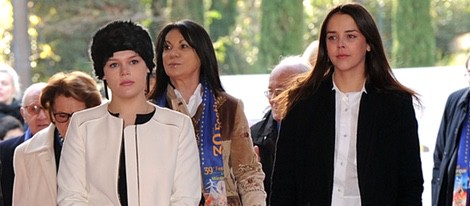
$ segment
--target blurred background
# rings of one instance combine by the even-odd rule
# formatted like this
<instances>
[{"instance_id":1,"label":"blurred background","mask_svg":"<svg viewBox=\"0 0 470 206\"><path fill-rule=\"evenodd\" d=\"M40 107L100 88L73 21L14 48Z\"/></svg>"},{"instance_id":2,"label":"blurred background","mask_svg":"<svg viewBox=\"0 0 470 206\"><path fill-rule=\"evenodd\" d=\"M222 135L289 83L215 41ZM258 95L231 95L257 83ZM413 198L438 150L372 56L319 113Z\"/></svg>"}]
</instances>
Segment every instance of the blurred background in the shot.
<instances>
[{"instance_id":1,"label":"blurred background","mask_svg":"<svg viewBox=\"0 0 470 206\"><path fill-rule=\"evenodd\" d=\"M268 102L262 93L267 87L270 70L277 64L282 57L301 54L310 43L318 38L321 23L329 9L340 3L351 2L342 0L130 0L44 0L38 1L16 0L0 0L0 61L9 64L18 71L23 88L34 82L45 81L57 71L80 70L92 74L92 66L88 54L88 47L93 34L100 27L113 20L132 20L146 26L154 39L162 26L167 23L186 18L192 19L203 25L209 32L213 41L221 71L223 85L228 92L244 101L246 116L251 124L259 120L268 106ZM365 6L373 15L380 30L384 45L395 74L402 83L418 92L422 102L416 109L422 152L423 173L425 178L425 190L423 194L423 205L430 205L430 186L432 166L432 156L437 132L447 96L453 91L468 85L464 61L470 50L470 0L355 0Z\"/></svg>"},{"instance_id":2,"label":"blurred background","mask_svg":"<svg viewBox=\"0 0 470 206\"><path fill-rule=\"evenodd\" d=\"M20 74L23 86L45 79L58 71L72 70L92 71L87 49L93 32L108 22L117 19L125 20L130 19L146 26L154 39L161 27L167 23L180 19L189 18L201 23L209 31L214 44L221 67L221 73L226 75L237 74L266 74L278 62L280 57L301 54L310 42L317 39L322 20L330 8L340 3L350 1L338 0L169 0L83 0L79 1L69 0L43 0L39 1L17 0L0 0L0 61L12 65ZM394 68L445 66L461 65L470 49L470 0L355 0L365 6L373 14L381 32L385 47Z\"/></svg>"}]
</instances>

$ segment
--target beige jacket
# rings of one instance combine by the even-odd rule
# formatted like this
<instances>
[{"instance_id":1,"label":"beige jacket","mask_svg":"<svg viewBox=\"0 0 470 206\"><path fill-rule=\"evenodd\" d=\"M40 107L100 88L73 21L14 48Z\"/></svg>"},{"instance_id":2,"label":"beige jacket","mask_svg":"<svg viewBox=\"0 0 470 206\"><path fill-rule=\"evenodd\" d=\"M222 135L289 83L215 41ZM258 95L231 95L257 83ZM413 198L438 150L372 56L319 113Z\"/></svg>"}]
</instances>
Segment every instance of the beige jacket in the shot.
<instances>
[{"instance_id":1,"label":"beige jacket","mask_svg":"<svg viewBox=\"0 0 470 206\"><path fill-rule=\"evenodd\" d=\"M108 103L99 106L78 112L71 118L62 152L57 180L58 184L58 205L94 205L98 206L115 205L120 205L118 191L118 172L122 141L124 141L125 148L128 200L130 206L197 205L201 197L201 174L199 168L199 157L193 128L190 119L186 116L168 109L155 106L155 114L148 122L138 125L131 125L124 128L123 120L110 114L107 109Z\"/></svg>"},{"instance_id":2,"label":"beige jacket","mask_svg":"<svg viewBox=\"0 0 470 206\"><path fill-rule=\"evenodd\" d=\"M54 137L55 125L51 123L47 128L40 131L30 139L17 147L14 154L14 166L15 176L13 192L13 205L18 206L26 206L37 205L52 206L57 205L56 199L57 195L56 168L54 149Z\"/></svg>"},{"instance_id":3,"label":"beige jacket","mask_svg":"<svg viewBox=\"0 0 470 206\"><path fill-rule=\"evenodd\" d=\"M264 190L263 180L265 176L254 151L248 122L244 113L242 101L231 96L224 92L220 94L215 103L220 115L221 132L223 151L224 173L229 206L262 206L266 205L266 194ZM172 87L168 87L167 92L168 103L175 110L188 115L189 113L187 107L183 103L184 99L177 98ZM197 128L197 121L201 114L202 107L199 107L198 111L193 119L194 127Z\"/></svg>"}]
</instances>

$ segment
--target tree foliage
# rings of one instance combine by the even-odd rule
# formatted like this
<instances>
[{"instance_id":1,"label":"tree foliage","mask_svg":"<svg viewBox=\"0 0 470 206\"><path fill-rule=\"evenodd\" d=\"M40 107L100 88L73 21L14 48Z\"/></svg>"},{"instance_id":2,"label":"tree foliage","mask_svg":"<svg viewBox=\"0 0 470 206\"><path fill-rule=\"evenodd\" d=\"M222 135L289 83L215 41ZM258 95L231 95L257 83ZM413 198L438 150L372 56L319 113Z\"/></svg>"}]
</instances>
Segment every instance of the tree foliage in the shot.
<instances>
[{"instance_id":1,"label":"tree foliage","mask_svg":"<svg viewBox=\"0 0 470 206\"><path fill-rule=\"evenodd\" d=\"M163 9L166 4L166 0L147 0L143 2L150 8L150 15L148 21L148 29L152 39L156 38L160 30L163 26L165 24L166 20L164 17L165 10Z\"/></svg>"},{"instance_id":2,"label":"tree foliage","mask_svg":"<svg viewBox=\"0 0 470 206\"><path fill-rule=\"evenodd\" d=\"M261 12L262 16L261 23L261 35L259 45L259 71L264 72L267 68L271 68L276 64L277 64L282 56L297 55L302 53L304 43L303 36L305 31L304 26L304 13L303 0L283 1L285 0L263 0L261 6Z\"/></svg>"},{"instance_id":3,"label":"tree foliage","mask_svg":"<svg viewBox=\"0 0 470 206\"><path fill-rule=\"evenodd\" d=\"M0 62L12 63L11 62L11 49L10 42L11 42L13 38L12 23L13 25L12 7L11 3L7 1L3 0L0 0L0 20L1 18L0 25L0 49L1 53L0 58Z\"/></svg>"},{"instance_id":4,"label":"tree foliage","mask_svg":"<svg viewBox=\"0 0 470 206\"><path fill-rule=\"evenodd\" d=\"M212 1L208 15L208 21L206 21L209 26L210 37L215 41L214 46L215 47L222 74L239 74L248 73L249 66L245 60L242 52L236 46L233 40L232 33L236 26L236 18L238 15L237 4L237 0L223 0L219 1Z\"/></svg>"},{"instance_id":5,"label":"tree foliage","mask_svg":"<svg viewBox=\"0 0 470 206\"><path fill-rule=\"evenodd\" d=\"M433 30L431 22L430 9L430 0L411 1L407 0L394 0L393 11L395 21L393 21L393 59L395 60L394 65L398 67L406 67L429 66L434 65L435 58L434 54L435 44L435 39L433 34Z\"/></svg>"},{"instance_id":6,"label":"tree foliage","mask_svg":"<svg viewBox=\"0 0 470 206\"><path fill-rule=\"evenodd\" d=\"M470 51L470 1L466 0L434 0L431 7L433 8L431 14L433 21L436 45L435 53L436 51L436 57L438 61L438 65L446 65L453 64L462 65L465 60L464 60Z\"/></svg>"},{"instance_id":7,"label":"tree foliage","mask_svg":"<svg viewBox=\"0 0 470 206\"><path fill-rule=\"evenodd\" d=\"M204 12L205 10L204 5L204 1L202 0L171 0L170 9L171 10L170 14L171 18L170 21L175 21L183 19L191 19L201 24L204 24Z\"/></svg>"},{"instance_id":8,"label":"tree foliage","mask_svg":"<svg viewBox=\"0 0 470 206\"><path fill-rule=\"evenodd\" d=\"M35 81L44 81L56 72L67 70L81 70L92 74L92 67L88 54L88 49L92 36L97 29L109 22L115 20L132 20L137 22L141 22L147 18L143 7L138 0L114 0L92 1L68 1L50 0L48 1L38 1L31 5L31 12L38 17L39 22L35 28L38 35L34 41L37 46L33 51L33 56L32 60L37 66L33 68Z\"/></svg>"}]
</instances>

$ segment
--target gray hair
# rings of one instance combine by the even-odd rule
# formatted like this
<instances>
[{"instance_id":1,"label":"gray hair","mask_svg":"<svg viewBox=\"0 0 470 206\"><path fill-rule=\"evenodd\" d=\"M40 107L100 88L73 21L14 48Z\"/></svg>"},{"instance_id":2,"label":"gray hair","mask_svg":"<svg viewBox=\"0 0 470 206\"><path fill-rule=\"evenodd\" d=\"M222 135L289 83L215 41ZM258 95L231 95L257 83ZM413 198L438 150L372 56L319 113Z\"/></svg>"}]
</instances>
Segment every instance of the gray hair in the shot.
<instances>
[{"instance_id":1,"label":"gray hair","mask_svg":"<svg viewBox=\"0 0 470 206\"><path fill-rule=\"evenodd\" d=\"M282 67L286 66L291 67L300 73L306 72L309 71L310 67L310 64L309 64L307 59L306 59L301 56L295 55L297 56L291 56L283 57L280 61L274 68L274 69L278 67Z\"/></svg>"},{"instance_id":2,"label":"gray hair","mask_svg":"<svg viewBox=\"0 0 470 206\"><path fill-rule=\"evenodd\" d=\"M41 90L48 85L46 84L48 83L42 82L38 82L40 83L34 83L27 88L26 89L22 98L22 102L21 103L22 106L26 106L25 104L27 96L29 96L27 95L33 91L40 90ZM38 100L39 102L39 99Z\"/></svg>"}]
</instances>

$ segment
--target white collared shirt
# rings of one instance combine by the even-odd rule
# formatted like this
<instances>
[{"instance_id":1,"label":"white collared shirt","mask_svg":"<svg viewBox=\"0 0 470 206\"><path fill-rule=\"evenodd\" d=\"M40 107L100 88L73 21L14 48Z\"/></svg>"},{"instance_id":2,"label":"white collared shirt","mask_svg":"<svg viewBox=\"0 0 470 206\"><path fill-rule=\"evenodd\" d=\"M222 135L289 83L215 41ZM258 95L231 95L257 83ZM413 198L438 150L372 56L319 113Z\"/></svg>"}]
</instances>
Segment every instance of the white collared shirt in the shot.
<instances>
[{"instance_id":1,"label":"white collared shirt","mask_svg":"<svg viewBox=\"0 0 470 206\"><path fill-rule=\"evenodd\" d=\"M335 146L334 169L334 174L332 200L332 206L361 206L361 199L359 190L357 170L357 153L356 148L357 132L357 128L359 109L362 93L366 91L364 85L361 91L357 92L351 92L345 93L341 92L333 81L333 88L336 92L335 101L336 105L335 130Z\"/></svg>"},{"instance_id":2,"label":"white collared shirt","mask_svg":"<svg viewBox=\"0 0 470 206\"><path fill-rule=\"evenodd\" d=\"M178 99L180 99L180 101L185 103L185 105L187 108L191 118L192 117L196 114L196 113L199 106L202 102L201 89L201 84L199 83L193 94L190 98L188 103L185 102L180 92L176 89L174 89L175 94Z\"/></svg>"}]
</instances>

